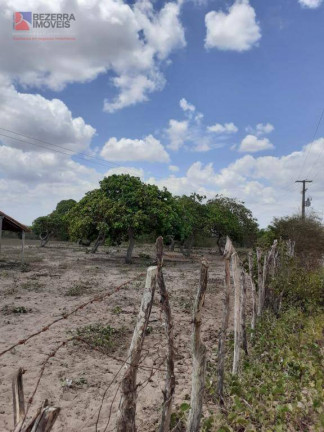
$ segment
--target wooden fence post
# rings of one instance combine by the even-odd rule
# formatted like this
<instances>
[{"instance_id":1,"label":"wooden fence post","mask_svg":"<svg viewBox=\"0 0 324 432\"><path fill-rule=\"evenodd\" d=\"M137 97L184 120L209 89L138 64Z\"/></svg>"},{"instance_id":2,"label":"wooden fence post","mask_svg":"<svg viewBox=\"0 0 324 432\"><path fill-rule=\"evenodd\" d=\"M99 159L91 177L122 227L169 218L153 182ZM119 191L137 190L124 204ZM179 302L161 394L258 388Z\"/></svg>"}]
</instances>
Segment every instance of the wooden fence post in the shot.
<instances>
[{"instance_id":1,"label":"wooden fence post","mask_svg":"<svg viewBox=\"0 0 324 432\"><path fill-rule=\"evenodd\" d=\"M237 252L235 251L232 255L232 266L234 285L234 351L232 373L237 375L238 369L240 356L241 338L241 293L241 273L239 268Z\"/></svg>"},{"instance_id":2,"label":"wooden fence post","mask_svg":"<svg viewBox=\"0 0 324 432\"><path fill-rule=\"evenodd\" d=\"M163 392L164 402L163 402L161 423L159 428L159 432L169 432L170 428L170 422L172 410L172 406L175 388L174 359L174 344L173 323L168 293L165 284L162 270L163 262L163 237L159 236L156 242L157 256L157 285L159 289L161 298L161 306L164 317L164 322L168 348L166 364L167 368L166 377L165 389Z\"/></svg>"},{"instance_id":3,"label":"wooden fence post","mask_svg":"<svg viewBox=\"0 0 324 432\"><path fill-rule=\"evenodd\" d=\"M241 284L241 291L240 296L241 294L240 307L240 317L241 333L242 347L246 355L248 355L248 345L247 341L246 322L246 275L244 269L242 268L241 272L241 276L240 280Z\"/></svg>"},{"instance_id":4,"label":"wooden fence post","mask_svg":"<svg viewBox=\"0 0 324 432\"><path fill-rule=\"evenodd\" d=\"M262 292L263 290L262 285L263 281L262 272L262 252L261 248L257 248L256 250L257 258L258 278L258 306L257 315L260 316L261 316L262 312Z\"/></svg>"},{"instance_id":5,"label":"wooden fence post","mask_svg":"<svg viewBox=\"0 0 324 432\"><path fill-rule=\"evenodd\" d=\"M255 329L257 310L256 288L255 285L254 281L253 262L253 257L252 252L249 252L248 257L249 271L249 275L251 287L252 301L252 309L251 328L252 330L256 330Z\"/></svg>"},{"instance_id":6,"label":"wooden fence post","mask_svg":"<svg viewBox=\"0 0 324 432\"><path fill-rule=\"evenodd\" d=\"M224 253L225 269L225 289L224 308L223 313L222 326L219 337L218 346L217 373L218 379L216 389L216 393L221 403L223 403L223 393L224 377L225 355L225 343L229 320L229 313L230 293L231 289L230 270L230 261L233 248L232 244L228 236L226 242Z\"/></svg>"},{"instance_id":7,"label":"wooden fence post","mask_svg":"<svg viewBox=\"0 0 324 432\"><path fill-rule=\"evenodd\" d=\"M129 362L126 366L125 372L121 382L121 397L117 420L117 432L136 432L135 415L136 417L136 402L137 398L136 385L137 373L141 355L142 348L149 319L153 303L154 295L156 284L157 270L157 266L148 267L145 287L135 329L134 330L133 336L128 356Z\"/></svg>"},{"instance_id":8,"label":"wooden fence post","mask_svg":"<svg viewBox=\"0 0 324 432\"><path fill-rule=\"evenodd\" d=\"M12 382L14 414L14 432L50 432L60 412L60 408L51 406L48 406L48 401L44 400L42 407L38 409L36 413L29 423L24 426L25 418L26 416L24 402L23 380L22 376L25 372L21 367L14 376Z\"/></svg>"},{"instance_id":9,"label":"wooden fence post","mask_svg":"<svg viewBox=\"0 0 324 432\"><path fill-rule=\"evenodd\" d=\"M187 432L196 432L200 430L200 423L201 419L204 393L205 383L206 361L206 347L201 340L201 321L202 309L204 302L208 279L208 264L206 260L202 260L201 267L200 282L193 310L193 364L192 381L191 404L187 426Z\"/></svg>"}]
</instances>

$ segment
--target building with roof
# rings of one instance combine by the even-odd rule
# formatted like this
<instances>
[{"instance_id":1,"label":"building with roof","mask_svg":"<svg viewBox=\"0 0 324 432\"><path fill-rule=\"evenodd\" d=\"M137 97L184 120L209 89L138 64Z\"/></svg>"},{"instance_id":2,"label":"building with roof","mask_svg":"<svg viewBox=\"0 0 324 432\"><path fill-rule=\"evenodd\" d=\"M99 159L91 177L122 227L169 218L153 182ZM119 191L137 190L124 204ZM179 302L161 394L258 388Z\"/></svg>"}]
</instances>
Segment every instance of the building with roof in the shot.
<instances>
[{"instance_id":1,"label":"building with roof","mask_svg":"<svg viewBox=\"0 0 324 432\"><path fill-rule=\"evenodd\" d=\"M28 227L22 224L16 220L4 213L4 212L0 211L0 252L1 254L2 242L2 231L8 231L12 232L21 233L22 244L21 251L21 256L22 264L24 261L24 253L25 237L25 233L31 231Z\"/></svg>"}]
</instances>

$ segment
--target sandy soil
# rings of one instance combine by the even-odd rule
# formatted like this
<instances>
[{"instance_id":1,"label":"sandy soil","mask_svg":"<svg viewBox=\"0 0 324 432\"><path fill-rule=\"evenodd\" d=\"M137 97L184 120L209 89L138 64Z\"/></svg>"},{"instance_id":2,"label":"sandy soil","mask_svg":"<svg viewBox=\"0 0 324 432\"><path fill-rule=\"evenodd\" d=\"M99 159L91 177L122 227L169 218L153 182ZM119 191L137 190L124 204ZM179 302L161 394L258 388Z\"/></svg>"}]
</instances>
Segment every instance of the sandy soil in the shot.
<instances>
[{"instance_id":1,"label":"sandy soil","mask_svg":"<svg viewBox=\"0 0 324 432\"><path fill-rule=\"evenodd\" d=\"M24 383L26 400L31 396L42 366L48 354L80 327L97 323L108 324L117 329L123 329L111 355L126 360L127 353L140 303L146 276L138 276L145 271L151 260L140 256L142 251L154 258L154 246L137 247L134 252L135 258L133 265L125 265L123 259L125 250L121 248L101 248L96 255L86 254L85 249L72 245L52 242L46 248L40 249L32 242L27 242L26 255L27 269L23 272L16 261L19 255L19 245L11 240L3 245L3 253L0 260L0 352L96 295L111 292L111 296L89 305L68 318L59 322L43 333L0 357L0 431L10 431L13 427L11 377L19 367L25 368ZM94 432L103 395L108 388L103 404L97 431L103 432L110 416L108 431L114 430L119 398L118 389L122 371L112 384L112 380L123 364L102 353L80 344L69 343L57 351L56 355L48 361L29 414L33 414L44 398L62 409L53 431ZM174 321L177 354L175 367L176 383L175 407L189 398L191 385L191 351L190 346L192 305L199 280L200 259L202 255L206 256L210 264L208 291L206 298L203 320L203 338L208 348L209 359L213 358L222 316L223 284L223 264L220 257L207 251L195 251L194 260L186 260L178 253L166 255L164 272L166 284L169 290ZM138 376L139 388L137 411L138 432L156 431L159 421L165 372L157 370L151 378L149 369L153 366L163 369L165 365L159 366L165 355L165 340L157 293L144 346L142 366ZM118 285L137 277L117 292L112 293ZM26 309L27 313L13 313L22 307ZM71 289L80 295L71 296ZM66 383L72 380L70 388Z\"/></svg>"}]
</instances>

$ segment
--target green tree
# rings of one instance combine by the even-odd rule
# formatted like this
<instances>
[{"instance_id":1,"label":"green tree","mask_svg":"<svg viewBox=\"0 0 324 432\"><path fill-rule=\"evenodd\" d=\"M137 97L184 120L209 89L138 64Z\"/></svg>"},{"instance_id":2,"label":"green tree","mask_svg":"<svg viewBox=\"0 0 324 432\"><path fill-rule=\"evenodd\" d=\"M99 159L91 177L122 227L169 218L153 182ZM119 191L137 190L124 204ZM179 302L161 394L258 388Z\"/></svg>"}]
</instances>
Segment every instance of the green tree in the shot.
<instances>
[{"instance_id":1,"label":"green tree","mask_svg":"<svg viewBox=\"0 0 324 432\"><path fill-rule=\"evenodd\" d=\"M245 207L244 203L235 199L222 196L223 195L216 195L216 197L207 202L208 226L211 234L217 238L217 243L220 253L222 253L222 242L227 235L234 241L241 245L250 246L256 241L258 230L258 225L250 210Z\"/></svg>"},{"instance_id":2,"label":"green tree","mask_svg":"<svg viewBox=\"0 0 324 432\"><path fill-rule=\"evenodd\" d=\"M121 236L123 240L128 240L129 244L126 256L126 262L131 263L132 255L136 237L146 233L163 234L170 232L174 226L176 218L178 217L172 194L165 189L159 189L157 186L143 183L139 178L131 176L127 174L121 175L114 175L104 178L100 183L100 189L111 204L107 214L107 218L110 232L116 236Z\"/></svg>"},{"instance_id":3,"label":"green tree","mask_svg":"<svg viewBox=\"0 0 324 432\"><path fill-rule=\"evenodd\" d=\"M175 223L173 227L173 232L176 240L180 241L181 249L185 254L190 255L192 247L198 236L204 236L207 220L206 206L202 203L205 197L195 193L188 196L185 195L175 198L177 217L174 219ZM184 252L183 247L187 250Z\"/></svg>"},{"instance_id":4,"label":"green tree","mask_svg":"<svg viewBox=\"0 0 324 432\"><path fill-rule=\"evenodd\" d=\"M324 227L319 218L314 215L310 215L304 220L298 215L294 215L281 218L275 218L267 230L267 237L272 238L287 240L289 239L295 242L295 253L300 264L307 267L317 267L322 261L324 250Z\"/></svg>"},{"instance_id":5,"label":"green tree","mask_svg":"<svg viewBox=\"0 0 324 432\"><path fill-rule=\"evenodd\" d=\"M109 221L110 216L109 211L111 207L111 202L105 195L101 189L96 189L89 192L68 212L69 224L69 232L72 240L81 240L86 239L92 241L96 239L92 252L95 253L98 247L109 234L112 238L114 234L110 228Z\"/></svg>"},{"instance_id":6,"label":"green tree","mask_svg":"<svg viewBox=\"0 0 324 432\"><path fill-rule=\"evenodd\" d=\"M72 199L68 200L63 200L58 203L55 210L46 216L42 216L34 220L32 227L33 232L37 235L41 237L41 246L45 246L51 236L55 237L58 240L66 241L69 239L67 213L76 205L76 201Z\"/></svg>"}]
</instances>

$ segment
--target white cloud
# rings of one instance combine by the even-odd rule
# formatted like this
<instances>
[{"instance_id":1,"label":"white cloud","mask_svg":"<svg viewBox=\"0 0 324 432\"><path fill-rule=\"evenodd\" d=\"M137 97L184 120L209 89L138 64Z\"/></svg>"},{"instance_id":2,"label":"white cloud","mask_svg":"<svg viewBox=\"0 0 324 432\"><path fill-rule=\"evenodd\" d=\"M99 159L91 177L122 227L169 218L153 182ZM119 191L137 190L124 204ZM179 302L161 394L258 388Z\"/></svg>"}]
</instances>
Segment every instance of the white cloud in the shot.
<instances>
[{"instance_id":1,"label":"white cloud","mask_svg":"<svg viewBox=\"0 0 324 432\"><path fill-rule=\"evenodd\" d=\"M253 128L249 126L246 129L246 131L252 134L259 136L265 135L270 133L274 130L274 126L270 123L264 123L266 124L260 123L258 124L257 124L255 128Z\"/></svg>"},{"instance_id":2,"label":"white cloud","mask_svg":"<svg viewBox=\"0 0 324 432\"><path fill-rule=\"evenodd\" d=\"M105 176L110 176L116 174L116 175L123 174L128 174L132 176L141 178L142 180L144 177L144 171L142 168L128 167L116 167L108 170Z\"/></svg>"},{"instance_id":3,"label":"white cloud","mask_svg":"<svg viewBox=\"0 0 324 432\"><path fill-rule=\"evenodd\" d=\"M118 140L114 137L111 138L106 142L101 151L101 156L110 161L138 161L161 162L169 162L169 156L160 142L151 135L149 135L142 139L136 139L122 138Z\"/></svg>"},{"instance_id":4,"label":"white cloud","mask_svg":"<svg viewBox=\"0 0 324 432\"><path fill-rule=\"evenodd\" d=\"M254 8L250 5L248 0L238 0L228 9L228 13L212 11L208 12L205 17L206 32L205 47L208 48L217 48L221 50L232 50L241 52L249 50L257 44L261 37L261 31L259 25L256 20L256 14Z\"/></svg>"},{"instance_id":5,"label":"white cloud","mask_svg":"<svg viewBox=\"0 0 324 432\"><path fill-rule=\"evenodd\" d=\"M322 4L322 0L298 0L300 4L304 7L310 8L313 9L317 8Z\"/></svg>"},{"instance_id":6,"label":"white cloud","mask_svg":"<svg viewBox=\"0 0 324 432\"><path fill-rule=\"evenodd\" d=\"M233 122L229 123L225 123L224 125L217 123L211 126L207 127L207 130L210 132L221 134L222 133L230 134L231 133L235 133L239 130L238 129Z\"/></svg>"},{"instance_id":7,"label":"white cloud","mask_svg":"<svg viewBox=\"0 0 324 432\"><path fill-rule=\"evenodd\" d=\"M75 153L82 151L87 149L96 130L91 126L85 123L81 117L73 118L72 113L64 103L58 99L49 100L38 94L27 94L17 92L12 85L0 87L0 125L5 128L24 135L46 141L50 143L65 147ZM6 131L0 130L0 133L9 136L15 136L18 140L14 140L0 135L0 140L8 145L32 151L49 151L41 147L49 145L18 136ZM35 146L23 143L19 140L27 141L35 143ZM65 151L59 148L53 147L54 150Z\"/></svg>"},{"instance_id":8,"label":"white cloud","mask_svg":"<svg viewBox=\"0 0 324 432\"><path fill-rule=\"evenodd\" d=\"M175 165L169 165L168 169L172 172L177 172L179 171L179 167Z\"/></svg>"},{"instance_id":9,"label":"white cloud","mask_svg":"<svg viewBox=\"0 0 324 432\"><path fill-rule=\"evenodd\" d=\"M24 86L39 87L47 87L53 90L59 90L71 82L81 83L93 80L100 74L110 72L114 77L112 82L118 93L114 98L106 93L105 109L110 112L147 99L148 94L161 88L165 81L159 68L174 51L185 46L184 30L180 20L181 2L167 2L160 9L147 0L138 1L133 4L119 0L100 0L86 1L80 0L73 2L73 11L77 21L72 22L71 29L60 29L60 36L75 36L75 41L14 41L11 33L13 12L20 9L36 11L61 12L71 11L71 2L67 0L60 0L53 2L42 0L27 0L22 4L20 0L12 0L8 2L1 1L0 24L0 49L7 61L1 63L1 72L3 76Z\"/></svg>"},{"instance_id":10,"label":"white cloud","mask_svg":"<svg viewBox=\"0 0 324 432\"><path fill-rule=\"evenodd\" d=\"M257 152L269 149L273 149L274 145L270 142L268 138L259 139L259 138L253 135L247 135L242 141L238 149L238 151L243 152Z\"/></svg>"},{"instance_id":11,"label":"white cloud","mask_svg":"<svg viewBox=\"0 0 324 432\"><path fill-rule=\"evenodd\" d=\"M295 213L300 211L300 187L294 183L297 173L307 177L309 172L302 172L306 155L308 159L308 165L312 167L312 173L316 181L312 183L309 192L313 198L313 205L322 211L321 204L324 199L324 192L322 186L324 179L324 172L321 168L321 157L323 156L324 138L321 138L307 145L303 149L281 157L269 156L256 157L251 155L245 155L222 169L216 171L211 163L205 164L198 161L191 165L184 176L178 177L171 175L164 179L149 178L148 182L164 186L177 195L188 194L195 192L206 195L208 199L218 194L222 194L242 200L258 219L262 227L270 223L274 216L279 217Z\"/></svg>"},{"instance_id":12,"label":"white cloud","mask_svg":"<svg viewBox=\"0 0 324 432\"><path fill-rule=\"evenodd\" d=\"M169 143L167 147L173 150L177 150L181 147L182 147L188 136L188 121L186 120L180 121L172 119L170 120L169 121L169 126L167 130L166 130L169 141Z\"/></svg>"},{"instance_id":13,"label":"white cloud","mask_svg":"<svg viewBox=\"0 0 324 432\"><path fill-rule=\"evenodd\" d=\"M98 181L103 176L94 170L71 160L68 156L49 152L31 152L7 146L0 146L0 209L27 224L31 224L32 220L41 215L45 215L52 211L60 200L72 198L78 200L88 191L98 187Z\"/></svg>"},{"instance_id":14,"label":"white cloud","mask_svg":"<svg viewBox=\"0 0 324 432\"><path fill-rule=\"evenodd\" d=\"M195 111L195 107L194 105L189 103L185 98L182 98L179 103L182 110L186 112L187 111L193 112Z\"/></svg>"}]
</instances>

